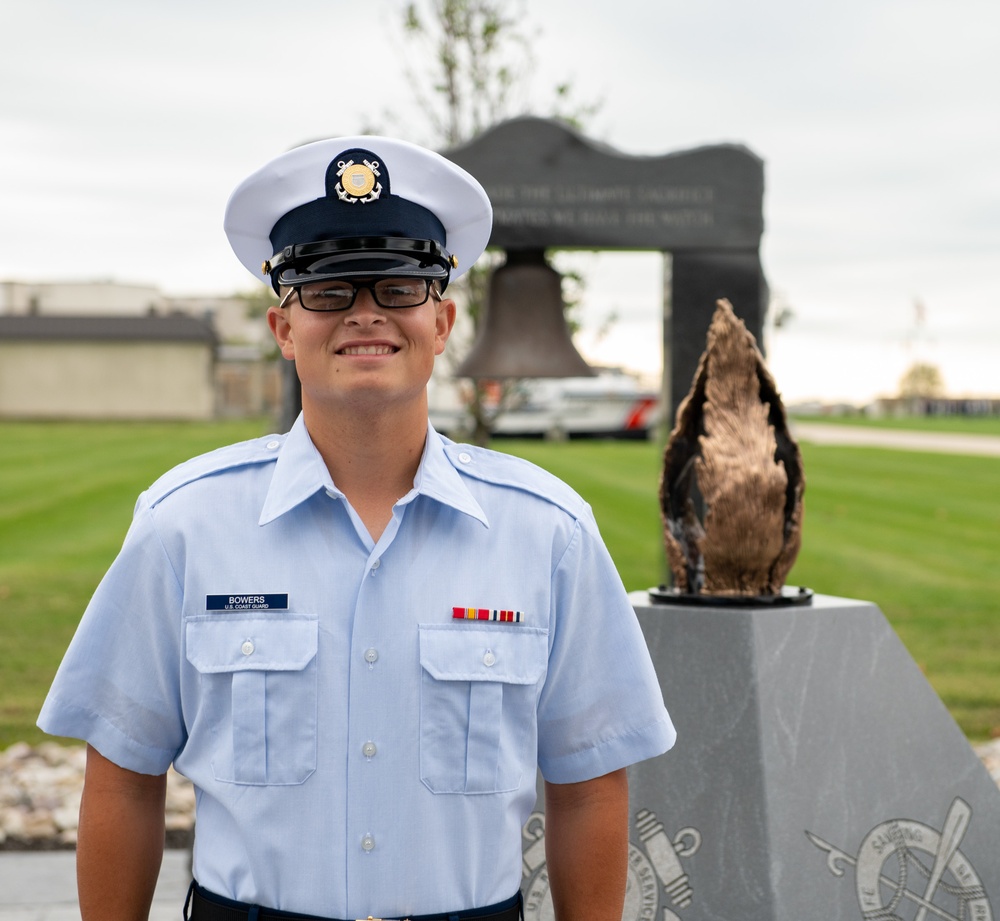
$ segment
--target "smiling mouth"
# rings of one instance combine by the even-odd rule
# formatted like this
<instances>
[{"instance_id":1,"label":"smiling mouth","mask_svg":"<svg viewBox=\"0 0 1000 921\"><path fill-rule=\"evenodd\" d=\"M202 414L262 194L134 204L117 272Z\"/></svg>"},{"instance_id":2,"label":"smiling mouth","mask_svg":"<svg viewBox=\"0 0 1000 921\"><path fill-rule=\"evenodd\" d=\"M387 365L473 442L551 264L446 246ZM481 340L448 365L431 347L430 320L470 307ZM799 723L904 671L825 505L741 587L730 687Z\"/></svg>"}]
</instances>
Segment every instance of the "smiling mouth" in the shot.
<instances>
[{"instance_id":1,"label":"smiling mouth","mask_svg":"<svg viewBox=\"0 0 1000 921\"><path fill-rule=\"evenodd\" d=\"M354 346L348 347L338 350L337 354L346 355L376 356L393 354L399 350L395 347L387 345L371 345L369 346Z\"/></svg>"}]
</instances>

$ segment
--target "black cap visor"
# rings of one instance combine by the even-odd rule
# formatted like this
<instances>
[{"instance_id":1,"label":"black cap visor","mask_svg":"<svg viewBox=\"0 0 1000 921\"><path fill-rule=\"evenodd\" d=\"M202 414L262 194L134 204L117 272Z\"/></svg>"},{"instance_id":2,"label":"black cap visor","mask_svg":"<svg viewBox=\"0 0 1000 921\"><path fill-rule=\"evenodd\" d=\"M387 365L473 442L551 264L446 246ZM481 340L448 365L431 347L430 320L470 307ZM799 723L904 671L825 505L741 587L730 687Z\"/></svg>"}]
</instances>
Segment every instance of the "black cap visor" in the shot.
<instances>
[{"instance_id":1,"label":"black cap visor","mask_svg":"<svg viewBox=\"0 0 1000 921\"><path fill-rule=\"evenodd\" d=\"M359 237L288 246L271 258L269 271L275 291L281 286L298 286L314 282L347 277L416 277L438 279L443 291L450 277L451 256L435 241L385 237Z\"/></svg>"}]
</instances>

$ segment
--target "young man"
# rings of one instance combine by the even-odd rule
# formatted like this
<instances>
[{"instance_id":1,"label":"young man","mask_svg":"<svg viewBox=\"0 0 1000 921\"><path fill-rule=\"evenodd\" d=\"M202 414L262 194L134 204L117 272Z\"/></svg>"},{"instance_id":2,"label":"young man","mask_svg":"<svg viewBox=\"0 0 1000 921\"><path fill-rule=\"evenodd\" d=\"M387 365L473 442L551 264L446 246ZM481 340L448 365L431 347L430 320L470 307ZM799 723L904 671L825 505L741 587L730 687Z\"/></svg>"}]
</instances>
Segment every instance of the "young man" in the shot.
<instances>
[{"instance_id":1,"label":"young man","mask_svg":"<svg viewBox=\"0 0 1000 921\"><path fill-rule=\"evenodd\" d=\"M92 599L39 718L43 729L90 743L77 856L83 919L144 919L162 857L164 776L171 762L196 785L198 805L190 912L195 921L267 921L281 912L325 918L481 918L516 921L520 909L521 828L535 801L536 768L545 778L547 865L558 919L618 921L623 907L628 839L627 765L669 749L675 736L636 620L587 505L561 482L521 460L444 440L428 426L426 384L456 320L446 284L476 261L489 239L492 212L484 190L470 175L433 152L382 137L325 140L287 152L241 183L229 201L225 227L238 258L270 281L280 298L267 320L284 357L295 360L302 387L302 414L289 433L225 448L176 467L141 496L123 549Z\"/></svg>"}]
</instances>

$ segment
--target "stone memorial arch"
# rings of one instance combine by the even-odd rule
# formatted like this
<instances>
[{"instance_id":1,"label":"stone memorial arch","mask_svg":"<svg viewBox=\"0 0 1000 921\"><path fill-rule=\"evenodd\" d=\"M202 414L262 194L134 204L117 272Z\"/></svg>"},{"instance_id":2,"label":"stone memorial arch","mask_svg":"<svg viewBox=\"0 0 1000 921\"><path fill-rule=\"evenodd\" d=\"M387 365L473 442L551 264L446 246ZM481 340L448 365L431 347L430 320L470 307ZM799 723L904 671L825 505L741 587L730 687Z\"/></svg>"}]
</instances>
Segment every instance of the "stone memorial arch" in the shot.
<instances>
[{"instance_id":1,"label":"stone memorial arch","mask_svg":"<svg viewBox=\"0 0 1000 921\"><path fill-rule=\"evenodd\" d=\"M629 768L630 836L623 921L861 921L993 921L1000 903L1000 799L996 785L876 604L864 601L807 594L808 605L766 603L754 595L746 605L725 604L722 597L682 595L676 604L654 604L655 592L630 595L678 733L676 749ZM524 117L504 124L447 155L480 178L496 208L492 245L519 254L554 248L658 250L671 255L664 281L665 406L675 409L694 377L717 300L726 297L759 343L768 295L759 260L763 182L762 161L741 146L721 145L657 157L625 156L551 122ZM538 781L539 802L523 830L522 886L525 921L554 919L545 848L544 785Z\"/></svg>"},{"instance_id":2,"label":"stone memorial arch","mask_svg":"<svg viewBox=\"0 0 1000 921\"><path fill-rule=\"evenodd\" d=\"M490 245L510 252L552 249L659 251L670 256L665 262L663 297L664 403L672 412L691 385L717 299L726 297L759 343L769 294L758 255L763 228L763 161L742 145L722 144L658 156L630 156L587 138L563 124L534 117L521 117L502 123L469 143L443 153L473 174L486 188L494 207L494 225Z\"/></svg>"}]
</instances>

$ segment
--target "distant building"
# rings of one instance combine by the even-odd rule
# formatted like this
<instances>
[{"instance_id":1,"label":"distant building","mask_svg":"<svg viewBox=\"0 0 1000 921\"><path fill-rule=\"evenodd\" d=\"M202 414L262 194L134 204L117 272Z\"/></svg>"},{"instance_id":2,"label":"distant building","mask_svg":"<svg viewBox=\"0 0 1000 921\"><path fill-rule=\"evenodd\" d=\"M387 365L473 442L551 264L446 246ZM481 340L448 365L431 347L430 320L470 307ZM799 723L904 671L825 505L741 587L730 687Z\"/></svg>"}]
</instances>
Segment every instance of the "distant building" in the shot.
<instances>
[{"instance_id":1,"label":"distant building","mask_svg":"<svg viewBox=\"0 0 1000 921\"><path fill-rule=\"evenodd\" d=\"M952 397L910 397L879 397L865 410L866 414L875 418L895 417L899 418L927 416L952 416L975 417L996 416L1000 415L1000 398L980 396Z\"/></svg>"},{"instance_id":2,"label":"distant building","mask_svg":"<svg viewBox=\"0 0 1000 921\"><path fill-rule=\"evenodd\" d=\"M71 316L112 317L167 316L179 313L209 321L213 324L220 341L244 345L268 346L271 340L263 317L250 315L246 299L236 296L166 296L153 286L106 281L39 282L0 281L0 316Z\"/></svg>"},{"instance_id":3,"label":"distant building","mask_svg":"<svg viewBox=\"0 0 1000 921\"><path fill-rule=\"evenodd\" d=\"M221 343L256 348L258 355L273 348L274 343L263 315L252 314L245 299L237 296L199 296L173 297L166 298L166 306L169 313L174 314L178 313L200 318L212 323Z\"/></svg>"},{"instance_id":4,"label":"distant building","mask_svg":"<svg viewBox=\"0 0 1000 921\"><path fill-rule=\"evenodd\" d=\"M280 381L266 324L262 316L253 316L244 297L168 297L152 286L105 281L81 282L40 282L0 281L0 418L181 419L274 415L280 402Z\"/></svg>"},{"instance_id":5,"label":"distant building","mask_svg":"<svg viewBox=\"0 0 1000 921\"><path fill-rule=\"evenodd\" d=\"M163 419L208 420L215 417L215 357L217 340L210 323L186 316L142 317L0 316L0 419Z\"/></svg>"},{"instance_id":6,"label":"distant building","mask_svg":"<svg viewBox=\"0 0 1000 921\"><path fill-rule=\"evenodd\" d=\"M76 282L48 282L40 283L13 281L1 281L0 286L0 315L137 316L169 312L166 299L154 286L121 283L110 281Z\"/></svg>"}]
</instances>

